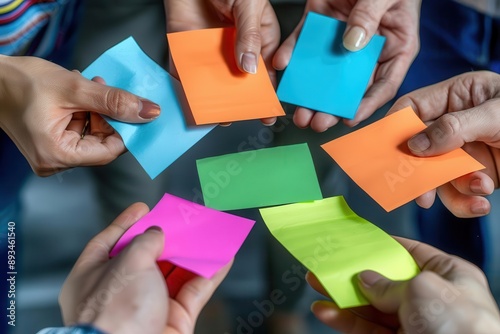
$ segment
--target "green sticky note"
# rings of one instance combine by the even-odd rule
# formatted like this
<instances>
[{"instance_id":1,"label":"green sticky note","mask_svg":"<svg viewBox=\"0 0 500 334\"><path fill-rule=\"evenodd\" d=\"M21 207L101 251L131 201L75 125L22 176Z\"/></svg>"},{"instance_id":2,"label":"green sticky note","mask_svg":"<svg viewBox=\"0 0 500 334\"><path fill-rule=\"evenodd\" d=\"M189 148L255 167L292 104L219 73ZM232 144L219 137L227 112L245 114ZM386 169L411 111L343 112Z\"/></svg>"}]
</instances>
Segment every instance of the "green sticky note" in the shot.
<instances>
[{"instance_id":1,"label":"green sticky note","mask_svg":"<svg viewBox=\"0 0 500 334\"><path fill-rule=\"evenodd\" d=\"M219 210L232 210L268 206L321 199L322 195L317 178L311 155L306 143L300 144L248 151L196 160L205 206Z\"/></svg>"},{"instance_id":2,"label":"green sticky note","mask_svg":"<svg viewBox=\"0 0 500 334\"><path fill-rule=\"evenodd\" d=\"M419 273L419 268L408 251L389 235L379 228L366 220L356 215L349 207L342 196L338 196L307 203L299 203L270 208L260 209L261 214L267 226L276 239L311 272L317 277L331 297L340 308L350 308L369 304L358 288L356 275L363 270L374 270L393 280L407 280Z\"/></svg>"}]
</instances>

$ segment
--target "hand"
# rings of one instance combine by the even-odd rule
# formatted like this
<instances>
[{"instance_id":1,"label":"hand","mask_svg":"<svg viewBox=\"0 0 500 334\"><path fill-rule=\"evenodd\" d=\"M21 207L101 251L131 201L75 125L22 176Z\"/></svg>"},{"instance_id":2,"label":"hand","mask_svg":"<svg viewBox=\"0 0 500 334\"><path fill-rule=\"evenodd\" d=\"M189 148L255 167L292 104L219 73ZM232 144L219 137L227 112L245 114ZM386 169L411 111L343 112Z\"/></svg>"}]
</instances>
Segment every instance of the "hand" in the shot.
<instances>
[{"instance_id":1,"label":"hand","mask_svg":"<svg viewBox=\"0 0 500 334\"><path fill-rule=\"evenodd\" d=\"M169 298L165 279L155 261L162 252L164 241L163 233L156 229L150 229L136 238L115 258L109 260L109 252L126 230L149 211L145 204L137 203L127 209L107 228L88 243L65 282L59 298L65 325L80 323L90 323L108 333L175 333L190 334L194 332L196 320L200 312L229 270L231 263L226 266L210 280L198 276L184 284L174 299Z\"/></svg>"},{"instance_id":2,"label":"hand","mask_svg":"<svg viewBox=\"0 0 500 334\"><path fill-rule=\"evenodd\" d=\"M402 238L396 238L414 257L422 272L413 279L406 281L392 281L373 271L366 271L358 274L358 283L362 292L370 302L371 306L348 309L339 309L335 303L327 301L313 302L312 310L316 317L327 325L343 333L409 333L429 334L434 333L500 333L500 313L490 292L486 278L479 268L460 258L445 253L428 245L415 241ZM311 286L321 293L326 294L316 277L308 273L307 279Z\"/></svg>"},{"instance_id":3,"label":"hand","mask_svg":"<svg viewBox=\"0 0 500 334\"><path fill-rule=\"evenodd\" d=\"M277 51L273 61L274 67L279 70L283 70L289 63L293 49L303 25L307 13L311 11L330 16L348 22L344 36L344 46L354 52L363 48L370 40L375 33L385 36L387 40L374 72L371 82L353 120L344 120L345 125L354 126L366 119L378 109L394 97L419 49L419 38L418 25L421 0L359 0L355 1L343 0L308 0L304 14L298 26ZM339 118L332 115L298 107L294 115L294 123L301 128L311 127L315 132L323 132L338 123Z\"/></svg>"},{"instance_id":4,"label":"hand","mask_svg":"<svg viewBox=\"0 0 500 334\"><path fill-rule=\"evenodd\" d=\"M96 78L94 83L84 78L78 73L69 71L48 61L32 57L12 57L0 56L0 82L2 89L0 93L0 126L11 138L26 158L37 175L46 176L71 167L105 164L113 160L126 150L120 137L98 114L104 115L126 122L142 123L150 121L158 116L160 111L159 106L151 102L119 89L103 86L104 80ZM87 112L91 112L87 131L83 133L87 118Z\"/></svg>"},{"instance_id":5,"label":"hand","mask_svg":"<svg viewBox=\"0 0 500 334\"><path fill-rule=\"evenodd\" d=\"M241 71L253 74L257 72L258 57L262 54L268 72L272 82L276 85L276 73L272 65L272 58L278 46L280 39L280 28L274 11L268 0L164 0L167 20L167 32L174 32L228 26L235 26L237 33L235 49L235 59ZM262 124L270 126L276 122L276 117L262 119ZM171 72L174 67L171 62Z\"/></svg>"},{"instance_id":6,"label":"hand","mask_svg":"<svg viewBox=\"0 0 500 334\"><path fill-rule=\"evenodd\" d=\"M409 140L408 146L412 153L418 156L430 156L442 154L461 147L484 165L486 169L463 176L438 188L437 193L446 207L454 214L459 217L472 217L486 215L490 210L490 204L484 196L490 194L499 186L500 178L500 75L490 72L470 72L431 86L417 90L402 97L396 102L388 113L392 113L406 106L410 105L424 122L430 123L429 127ZM416 201L421 207L428 208L434 203L436 189L419 197Z\"/></svg>"}]
</instances>

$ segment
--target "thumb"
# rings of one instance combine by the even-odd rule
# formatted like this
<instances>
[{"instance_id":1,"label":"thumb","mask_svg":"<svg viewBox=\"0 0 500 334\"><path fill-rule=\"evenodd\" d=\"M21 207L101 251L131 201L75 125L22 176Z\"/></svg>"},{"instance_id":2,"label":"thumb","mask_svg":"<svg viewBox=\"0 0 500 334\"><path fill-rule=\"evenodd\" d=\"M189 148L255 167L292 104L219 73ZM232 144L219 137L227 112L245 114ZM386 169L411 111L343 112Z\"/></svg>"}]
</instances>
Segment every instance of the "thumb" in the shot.
<instances>
[{"instance_id":1,"label":"thumb","mask_svg":"<svg viewBox=\"0 0 500 334\"><path fill-rule=\"evenodd\" d=\"M104 115L108 116L116 120L133 123L144 123L152 120L159 116L160 112L160 106L153 102L130 93L124 90L108 86L103 85L104 81L101 79L94 82L81 78L86 81L81 86L75 97L78 107Z\"/></svg>"},{"instance_id":2,"label":"thumb","mask_svg":"<svg viewBox=\"0 0 500 334\"><path fill-rule=\"evenodd\" d=\"M343 39L343 43L345 48L351 51L358 51L362 49L366 46L378 29L382 18L392 4L392 1L383 1L361 0L356 2L349 15L346 28Z\"/></svg>"},{"instance_id":3,"label":"thumb","mask_svg":"<svg viewBox=\"0 0 500 334\"><path fill-rule=\"evenodd\" d=\"M159 258L162 253L164 246L164 235L160 227L152 226L143 233L135 237L130 244L126 247L122 253L129 254L135 259L137 259L137 263L141 263L146 264L151 260L155 262Z\"/></svg>"},{"instance_id":4,"label":"thumb","mask_svg":"<svg viewBox=\"0 0 500 334\"><path fill-rule=\"evenodd\" d=\"M419 156L431 156L445 153L461 147L466 143L477 141L492 142L499 139L498 126L500 119L499 113L494 112L493 104L489 101L477 107L470 109L461 111L446 113L435 121L428 127L408 140L408 146L412 153Z\"/></svg>"},{"instance_id":5,"label":"thumb","mask_svg":"<svg viewBox=\"0 0 500 334\"><path fill-rule=\"evenodd\" d=\"M235 56L240 70L252 74L256 74L260 56L262 40L260 28L261 24L261 18L263 9L259 1L237 0L234 5L233 14L235 21L237 35L236 39Z\"/></svg>"},{"instance_id":6,"label":"thumb","mask_svg":"<svg viewBox=\"0 0 500 334\"><path fill-rule=\"evenodd\" d=\"M407 282L405 281L392 281L374 271L368 270L358 274L359 287L372 306L385 313L396 313L398 310L404 298L404 293Z\"/></svg>"}]
</instances>

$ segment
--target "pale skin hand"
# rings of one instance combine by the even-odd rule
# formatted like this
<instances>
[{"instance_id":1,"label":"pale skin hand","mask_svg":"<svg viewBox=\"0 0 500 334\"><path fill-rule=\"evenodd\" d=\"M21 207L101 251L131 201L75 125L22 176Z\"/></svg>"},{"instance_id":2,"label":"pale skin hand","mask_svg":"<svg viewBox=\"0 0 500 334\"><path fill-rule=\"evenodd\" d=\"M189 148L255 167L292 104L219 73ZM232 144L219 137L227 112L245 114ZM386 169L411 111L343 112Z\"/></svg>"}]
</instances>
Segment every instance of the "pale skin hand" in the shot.
<instances>
[{"instance_id":1,"label":"pale skin hand","mask_svg":"<svg viewBox=\"0 0 500 334\"><path fill-rule=\"evenodd\" d=\"M488 200L484 196L492 193L494 189L499 187L500 161L500 75L490 72L483 71L466 73L434 85L417 90L402 97L395 104L388 113L392 113L411 105L417 114L430 127L408 140L408 146L413 154L420 156L430 156L442 154L461 147L484 165L486 169L466 175L446 184L419 197L416 201L421 207L428 208L434 203L436 191L444 205L455 215L459 217L477 217L489 213L491 206Z\"/></svg>"},{"instance_id":2,"label":"pale skin hand","mask_svg":"<svg viewBox=\"0 0 500 334\"><path fill-rule=\"evenodd\" d=\"M72 72L50 62L35 57L14 57L0 56L0 126L10 137L28 161L35 173L41 176L47 176L71 167L106 164L113 160L126 150L120 136L98 115L105 115L118 120L136 123L150 122L160 114L160 107L154 103L119 89L104 86L101 78L95 78L93 82L84 78L78 72ZM82 133L86 122L87 112L90 112L90 121L82 139Z\"/></svg>"},{"instance_id":3,"label":"pale skin hand","mask_svg":"<svg viewBox=\"0 0 500 334\"><path fill-rule=\"evenodd\" d=\"M138 236L115 258L109 260L109 252L126 230L150 210L144 203L136 203L119 215L112 224L89 242L63 285L59 300L65 325L71 325L79 323L89 323L109 333L145 333L192 334L200 312L228 272L232 263L228 264L211 279L196 277L185 283L174 299L169 297L165 280L155 261L163 250L164 236L160 229L153 228Z\"/></svg>"},{"instance_id":4,"label":"pale skin hand","mask_svg":"<svg viewBox=\"0 0 500 334\"><path fill-rule=\"evenodd\" d=\"M353 120L343 120L349 126L354 126L366 119L387 102L394 97L419 49L419 37L418 26L421 0L386 0L382 1L362 0L308 0L302 19L294 31L280 47L274 57L273 64L276 69L283 70L288 64L306 15L310 11L330 16L348 23L344 36L344 46L354 52L363 48L376 33L385 36L387 40L369 85L363 99ZM315 132L323 132L338 123L340 119L332 115L298 107L294 115L294 123L301 128L311 127ZM336 73L331 73L332 78Z\"/></svg>"},{"instance_id":5,"label":"pale skin hand","mask_svg":"<svg viewBox=\"0 0 500 334\"><path fill-rule=\"evenodd\" d=\"M268 0L164 0L167 22L167 32L175 32L229 26L235 26L237 33L234 57L241 71L252 74L256 73L258 56L262 55L269 75L273 84L276 84L276 74L272 64L272 58L278 46L280 38L280 28L274 11ZM276 117L262 119L263 125L273 125L276 121ZM170 66L172 74L176 75L174 67L171 61Z\"/></svg>"},{"instance_id":6,"label":"pale skin hand","mask_svg":"<svg viewBox=\"0 0 500 334\"><path fill-rule=\"evenodd\" d=\"M467 334L500 332L500 316L499 311L489 289L487 281L481 270L472 264L460 258L445 253L431 246L415 241L402 238L396 238L413 256L422 271L419 275L409 281L392 281L373 271L366 271L358 274L358 284L362 292L370 302L371 306L348 309L339 309L335 303L328 301L320 301L313 303L312 310L316 317L328 326L340 332L353 334L370 333L387 334L391 333L428 334L467 333ZM326 296L325 290L312 274L308 273L306 278L313 288Z\"/></svg>"}]
</instances>

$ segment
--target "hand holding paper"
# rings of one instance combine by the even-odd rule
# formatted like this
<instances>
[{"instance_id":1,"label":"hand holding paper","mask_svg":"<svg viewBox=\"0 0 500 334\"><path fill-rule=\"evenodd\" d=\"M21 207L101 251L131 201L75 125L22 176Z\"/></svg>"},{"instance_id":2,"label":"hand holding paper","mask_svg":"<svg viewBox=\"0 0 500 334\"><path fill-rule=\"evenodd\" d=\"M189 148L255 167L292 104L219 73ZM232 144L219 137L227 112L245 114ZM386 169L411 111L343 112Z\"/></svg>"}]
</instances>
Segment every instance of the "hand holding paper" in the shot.
<instances>
[{"instance_id":1,"label":"hand holding paper","mask_svg":"<svg viewBox=\"0 0 500 334\"><path fill-rule=\"evenodd\" d=\"M166 261L203 277L210 278L225 265L231 261L254 225L254 221L217 211L166 193L155 208L125 232L112 250L109 256L115 256L137 235L142 233L152 226L158 226L162 228L165 239L164 249L158 260Z\"/></svg>"},{"instance_id":2,"label":"hand holding paper","mask_svg":"<svg viewBox=\"0 0 500 334\"><path fill-rule=\"evenodd\" d=\"M460 258L443 252L429 245L413 240L397 237L396 240L409 251L422 270L420 274L409 280L392 280L372 271L366 271L359 274L355 280L363 293L372 305L353 309L341 309L333 302L323 300L314 302L311 308L316 317L330 327L341 332L346 332L346 328L356 328L361 333L500 333L500 316L496 302L491 293L483 272L476 266ZM307 274L307 282L320 293L327 294L313 275Z\"/></svg>"},{"instance_id":3,"label":"hand holding paper","mask_svg":"<svg viewBox=\"0 0 500 334\"><path fill-rule=\"evenodd\" d=\"M394 280L404 280L412 278L419 272L418 266L407 251L395 240L373 224L356 215L348 206L342 196L310 202L293 204L259 210L265 223L275 238L310 271L314 273L329 294L335 301L340 308L354 307L369 304L355 282L356 275L363 270L374 270Z\"/></svg>"},{"instance_id":4,"label":"hand holding paper","mask_svg":"<svg viewBox=\"0 0 500 334\"><path fill-rule=\"evenodd\" d=\"M277 93L281 101L291 103L305 108L346 118L353 119L367 87L385 41L383 36L374 36L371 41L362 51L352 52L345 49L342 44L342 35L345 28L345 23L315 13L309 12L288 65L280 82Z\"/></svg>"},{"instance_id":5,"label":"hand holding paper","mask_svg":"<svg viewBox=\"0 0 500 334\"><path fill-rule=\"evenodd\" d=\"M171 54L196 124L206 124L225 123L243 120L259 119L285 115L274 89L266 70L262 57L258 57L258 69L256 74L242 73L237 66L234 57L234 46L236 33L234 28L214 28L208 29L171 33L167 35Z\"/></svg>"},{"instance_id":6,"label":"hand holding paper","mask_svg":"<svg viewBox=\"0 0 500 334\"><path fill-rule=\"evenodd\" d=\"M410 153L406 141L415 134L425 129L425 124L420 120L412 109L408 107L384 118L361 129L322 145L325 150L354 181L388 212L416 198L426 192L460 176L485 168L481 164L460 148L443 155L431 157L418 157Z\"/></svg>"},{"instance_id":7,"label":"hand holding paper","mask_svg":"<svg viewBox=\"0 0 500 334\"><path fill-rule=\"evenodd\" d=\"M310 12L314 12L333 17L347 23L346 29L340 31L340 39L337 45L343 44L347 49L358 52L371 44L370 40L376 33L387 38L387 42L380 57L371 83L359 107L354 120L344 119L345 124L352 126L366 119L395 95L418 51L418 42L419 36L418 27L420 7L420 1L390 0L380 0L376 1L364 0L353 1L347 0L308 0L303 17L298 26L277 51L273 61L274 68L281 70L285 68L289 63L292 51L302 30L306 15ZM336 124L339 119L328 114L318 113L313 110L300 107L295 112L294 121L298 126L303 128L309 126L317 132L321 132ZM339 73L331 73L332 79Z\"/></svg>"},{"instance_id":8,"label":"hand holding paper","mask_svg":"<svg viewBox=\"0 0 500 334\"><path fill-rule=\"evenodd\" d=\"M103 78L108 85L124 89L133 93L147 98L158 103L163 111L155 121L147 124L133 124L107 119L108 123L119 133L128 149L139 162L151 178L155 178L159 174L208 133L212 130L213 126L195 127L189 127L185 120L181 107L181 98L177 92L179 91L178 82L144 53L134 40L130 37L107 51L89 66L82 74L88 78L99 76Z\"/></svg>"},{"instance_id":9,"label":"hand holding paper","mask_svg":"<svg viewBox=\"0 0 500 334\"><path fill-rule=\"evenodd\" d=\"M492 72L481 71L463 74L437 84L420 89L405 95L396 102L388 113L393 113L405 106L412 105L423 122L431 123L427 128L412 136L406 144L414 155L423 157L440 155L461 147L484 165L486 169L462 176L438 188L437 192L445 206L455 215L459 217L472 217L481 216L489 213L491 206L488 200L485 196L491 194L500 184L500 119L498 111L500 107L500 75ZM437 190L433 190L417 198L416 202L423 207L431 207Z\"/></svg>"}]
</instances>

